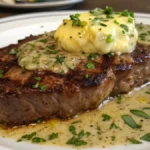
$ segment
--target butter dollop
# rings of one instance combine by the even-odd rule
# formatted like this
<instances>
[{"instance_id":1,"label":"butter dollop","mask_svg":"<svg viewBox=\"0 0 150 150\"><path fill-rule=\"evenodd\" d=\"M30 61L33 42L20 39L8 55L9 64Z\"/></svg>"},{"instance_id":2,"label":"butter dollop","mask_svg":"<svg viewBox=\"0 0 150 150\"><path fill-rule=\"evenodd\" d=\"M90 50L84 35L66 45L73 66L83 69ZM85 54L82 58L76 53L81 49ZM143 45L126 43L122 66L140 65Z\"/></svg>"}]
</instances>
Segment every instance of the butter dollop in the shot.
<instances>
[{"instance_id":1,"label":"butter dollop","mask_svg":"<svg viewBox=\"0 0 150 150\"><path fill-rule=\"evenodd\" d=\"M80 52L91 53L95 52L101 54L106 54L110 52L112 52L119 55L123 53L128 53L132 52L135 48L137 42L138 36L137 30L136 30L135 26L135 22L133 14L132 14L126 10L123 12L118 13L114 12L113 12L111 8L107 8L104 10L100 9L96 9L92 11L80 14L71 15L70 18L72 19L64 19L62 24L60 25L56 31L54 36L57 42L59 48L70 53L78 53Z\"/></svg>"}]
</instances>

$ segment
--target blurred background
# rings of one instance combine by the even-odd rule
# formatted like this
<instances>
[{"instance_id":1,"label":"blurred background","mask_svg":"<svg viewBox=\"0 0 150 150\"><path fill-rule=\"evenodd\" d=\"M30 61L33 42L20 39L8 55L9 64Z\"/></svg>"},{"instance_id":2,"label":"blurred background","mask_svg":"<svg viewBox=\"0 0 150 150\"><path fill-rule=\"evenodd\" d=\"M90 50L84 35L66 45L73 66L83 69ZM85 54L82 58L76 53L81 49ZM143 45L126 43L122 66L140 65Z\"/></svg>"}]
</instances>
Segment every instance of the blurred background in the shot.
<instances>
[{"instance_id":1,"label":"blurred background","mask_svg":"<svg viewBox=\"0 0 150 150\"><path fill-rule=\"evenodd\" d=\"M27 0L16 0L19 3L14 3L15 0L4 0L0 0L0 18L7 17L5 16L10 16L20 14L22 14L34 12L53 11L64 10L86 10L93 9L97 7L105 8L103 7L108 6L114 7L113 8L117 11L121 11L119 10L127 9L131 11L143 13L150 13L150 0L42 0L37 0L41 2L36 2L26 3ZM36 1L34 0L29 0L32 1Z\"/></svg>"}]
</instances>

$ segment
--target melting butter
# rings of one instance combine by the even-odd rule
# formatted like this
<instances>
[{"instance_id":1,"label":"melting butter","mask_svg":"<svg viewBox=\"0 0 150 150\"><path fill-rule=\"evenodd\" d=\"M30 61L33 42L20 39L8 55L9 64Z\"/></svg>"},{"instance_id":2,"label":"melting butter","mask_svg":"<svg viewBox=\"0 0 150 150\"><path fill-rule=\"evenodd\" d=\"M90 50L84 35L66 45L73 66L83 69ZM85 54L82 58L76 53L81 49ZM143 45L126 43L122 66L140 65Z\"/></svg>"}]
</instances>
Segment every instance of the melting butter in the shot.
<instances>
[{"instance_id":1,"label":"melting butter","mask_svg":"<svg viewBox=\"0 0 150 150\"><path fill-rule=\"evenodd\" d=\"M41 144L48 145L66 146L70 146L66 142L74 136L69 130L70 125L76 127L76 133L79 133L80 131L89 132L88 136L86 135L81 138L83 141L87 142L83 147L106 147L116 145L124 145L131 144L129 139L133 139L140 140L140 137L150 132L150 119L145 119L134 115L129 111L132 109L142 110L150 116L150 93L149 95L150 89L150 84L144 87L129 94L122 95L122 99L120 104L116 103L118 102L117 98L114 99L105 104L100 108L96 110L93 110L89 112L81 114L75 118L70 120L64 121L57 119L53 119L44 123L39 124L20 127L21 128L6 129L2 127L0 129L0 136L7 138L12 138L17 141L19 139L24 135L29 134L35 132L38 134L35 136L42 138L46 140L46 142ZM121 115L125 115L125 113L129 115L135 120L137 124L141 125L141 128L133 129L122 121ZM49 136L53 133L58 133L58 137L52 140L48 140ZM104 122L103 120L102 114L108 114L111 118ZM118 127L112 127L112 123ZM149 108L149 109L144 109L145 107Z\"/></svg>"},{"instance_id":2,"label":"melting butter","mask_svg":"<svg viewBox=\"0 0 150 150\"><path fill-rule=\"evenodd\" d=\"M77 53L82 52L91 53L96 52L100 54L106 54L110 52L112 52L119 55L123 53L129 53L133 51L136 45L137 39L138 39L138 35L137 31L135 27L135 23L134 18L126 16L121 16L121 14L115 13L110 17L108 17L108 15L103 13L96 15L92 13L88 12L80 14L76 14L73 16L74 20L70 19L65 19L63 22L56 31L55 36L55 40L56 38L59 48L60 48L70 53ZM79 24L76 23L81 22L81 25ZM103 11L105 10L101 10L99 11ZM78 18L78 22L76 21ZM78 24L76 25L73 24Z\"/></svg>"}]
</instances>

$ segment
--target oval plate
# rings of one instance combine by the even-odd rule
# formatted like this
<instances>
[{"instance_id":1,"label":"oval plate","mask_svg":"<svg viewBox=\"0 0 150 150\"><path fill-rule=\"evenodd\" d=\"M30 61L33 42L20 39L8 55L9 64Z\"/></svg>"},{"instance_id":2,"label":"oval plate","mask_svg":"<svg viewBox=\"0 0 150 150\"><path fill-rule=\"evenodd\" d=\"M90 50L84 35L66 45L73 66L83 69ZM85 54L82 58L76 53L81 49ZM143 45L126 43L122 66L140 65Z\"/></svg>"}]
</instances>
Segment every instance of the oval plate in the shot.
<instances>
[{"instance_id":1,"label":"oval plate","mask_svg":"<svg viewBox=\"0 0 150 150\"><path fill-rule=\"evenodd\" d=\"M0 47L2 47L6 46L10 44L17 43L18 40L21 39L25 38L27 36L32 35L30 34L36 35L56 29L62 21L65 18L72 14L83 12L84 11L65 11L61 12L57 12L37 13L31 14L5 18L0 20ZM25 142L18 143L15 141L11 139L5 138L0 138L0 150L55 150L73 150L73 148L67 148L55 146L47 146L37 145ZM114 146L109 148L105 148L105 150L135 150L149 150L150 148L150 143L146 142L143 142L143 144L137 145L118 146ZM148 14L143 14L137 13L135 14L136 18L136 22L139 23L150 24L150 15ZM96 148L87 148L84 150L104 150L103 148L98 148L94 147Z\"/></svg>"}]
</instances>

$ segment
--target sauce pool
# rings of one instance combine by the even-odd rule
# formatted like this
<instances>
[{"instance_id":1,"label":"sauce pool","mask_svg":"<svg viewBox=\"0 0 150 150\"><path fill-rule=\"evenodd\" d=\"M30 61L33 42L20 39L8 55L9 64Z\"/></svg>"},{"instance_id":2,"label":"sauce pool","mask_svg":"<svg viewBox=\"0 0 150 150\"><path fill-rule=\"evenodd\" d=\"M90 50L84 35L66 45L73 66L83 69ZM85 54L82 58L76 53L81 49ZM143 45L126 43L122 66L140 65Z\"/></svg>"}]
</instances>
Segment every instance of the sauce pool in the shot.
<instances>
[{"instance_id":1,"label":"sauce pool","mask_svg":"<svg viewBox=\"0 0 150 150\"><path fill-rule=\"evenodd\" d=\"M101 108L85 113L81 114L70 120L64 121L54 118L49 121L37 124L13 128L7 128L3 126L0 127L0 136L6 138L11 138L18 142L27 141L38 144L50 145L65 146L70 146L77 147L75 146L92 147L108 147L114 145L126 145L130 143L134 143L135 145L135 141L143 142L139 139L150 132L150 119L146 119L142 116L140 117L135 113L131 112L131 110L137 110L144 113L150 117L150 83L144 87L137 89L130 93L113 99L102 105ZM139 127L133 128L132 129L131 125L124 121L123 116L127 115L131 117Z\"/></svg>"}]
</instances>

